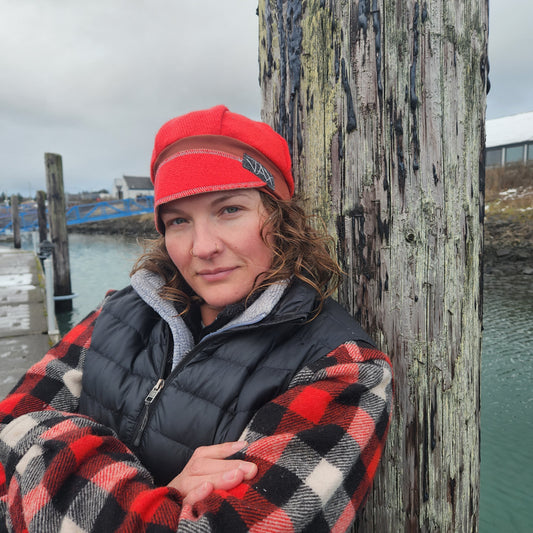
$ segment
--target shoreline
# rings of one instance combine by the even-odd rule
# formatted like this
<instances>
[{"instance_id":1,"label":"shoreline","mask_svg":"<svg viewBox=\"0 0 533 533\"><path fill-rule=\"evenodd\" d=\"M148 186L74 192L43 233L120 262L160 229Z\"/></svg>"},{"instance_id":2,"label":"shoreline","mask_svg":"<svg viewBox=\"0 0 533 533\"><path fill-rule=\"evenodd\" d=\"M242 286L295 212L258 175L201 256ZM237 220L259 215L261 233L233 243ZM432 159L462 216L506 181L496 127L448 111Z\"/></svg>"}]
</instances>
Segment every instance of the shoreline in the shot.
<instances>
[{"instance_id":1,"label":"shoreline","mask_svg":"<svg viewBox=\"0 0 533 533\"><path fill-rule=\"evenodd\" d=\"M497 214L493 214L485 217L484 228L484 244L483 261L485 274L496 274L501 273L533 275L533 225L528 217ZM120 235L129 237L156 238L158 235L154 228L153 215L147 214L76 225L68 228L69 233Z\"/></svg>"},{"instance_id":2,"label":"shoreline","mask_svg":"<svg viewBox=\"0 0 533 533\"><path fill-rule=\"evenodd\" d=\"M484 249L483 254L484 272L488 274L518 274L533 275L533 225L531 219L525 216L513 215L494 214L485 217L484 230Z\"/></svg>"},{"instance_id":3,"label":"shoreline","mask_svg":"<svg viewBox=\"0 0 533 533\"><path fill-rule=\"evenodd\" d=\"M91 222L67 227L68 233L94 234L117 235L131 237L152 238L156 238L159 234L155 231L153 214L146 214L142 215L136 215L111 219L103 221Z\"/></svg>"}]
</instances>

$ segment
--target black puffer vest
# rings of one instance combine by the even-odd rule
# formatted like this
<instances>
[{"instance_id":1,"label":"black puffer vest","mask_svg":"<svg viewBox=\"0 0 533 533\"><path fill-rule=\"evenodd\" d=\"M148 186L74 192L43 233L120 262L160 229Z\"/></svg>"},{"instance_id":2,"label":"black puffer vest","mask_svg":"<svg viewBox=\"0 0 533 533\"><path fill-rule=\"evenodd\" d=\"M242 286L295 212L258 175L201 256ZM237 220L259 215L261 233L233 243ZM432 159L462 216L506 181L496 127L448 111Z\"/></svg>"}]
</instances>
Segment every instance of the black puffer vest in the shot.
<instances>
[{"instance_id":1,"label":"black puffer vest","mask_svg":"<svg viewBox=\"0 0 533 533\"><path fill-rule=\"evenodd\" d=\"M255 412L263 405L287 389L292 378L302 366L318 359L348 340L371 342L359 325L334 300L328 300L319 316L310 322L315 302L315 292L302 283L296 281L286 292L272 313L259 323L218 332L206 337L185 356L169 375L165 375L167 359L172 352L172 336L168 324L129 287L114 294L106 303L96 323L84 365L80 411L116 431L120 439L134 451L149 470L158 484L166 484L181 471L196 447L238 439Z\"/></svg>"}]
</instances>

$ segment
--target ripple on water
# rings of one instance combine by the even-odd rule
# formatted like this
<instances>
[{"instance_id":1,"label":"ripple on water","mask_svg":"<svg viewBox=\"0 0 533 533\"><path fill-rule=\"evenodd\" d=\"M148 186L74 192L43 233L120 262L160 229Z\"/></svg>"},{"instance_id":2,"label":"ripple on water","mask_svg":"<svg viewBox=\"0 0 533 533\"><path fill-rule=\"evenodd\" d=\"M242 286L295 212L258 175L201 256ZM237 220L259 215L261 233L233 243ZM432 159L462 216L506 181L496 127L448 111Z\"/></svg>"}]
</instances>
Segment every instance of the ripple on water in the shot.
<instances>
[{"instance_id":1,"label":"ripple on water","mask_svg":"<svg viewBox=\"0 0 533 533\"><path fill-rule=\"evenodd\" d=\"M531 385L533 380L533 277L523 275L510 277L487 277L485 281L484 300L484 325L481 382L481 480L480 533L504 532L521 533L533 531L533 445L533 389Z\"/></svg>"},{"instance_id":2,"label":"ripple on water","mask_svg":"<svg viewBox=\"0 0 533 533\"><path fill-rule=\"evenodd\" d=\"M73 302L73 312L63 313L57 317L60 330L64 333L100 304L108 290L124 288L129 282L129 273L136 259L142 252L142 248L134 239L111 235L91 235L75 234L69 234L69 252L70 258L72 291L77 295Z\"/></svg>"}]
</instances>

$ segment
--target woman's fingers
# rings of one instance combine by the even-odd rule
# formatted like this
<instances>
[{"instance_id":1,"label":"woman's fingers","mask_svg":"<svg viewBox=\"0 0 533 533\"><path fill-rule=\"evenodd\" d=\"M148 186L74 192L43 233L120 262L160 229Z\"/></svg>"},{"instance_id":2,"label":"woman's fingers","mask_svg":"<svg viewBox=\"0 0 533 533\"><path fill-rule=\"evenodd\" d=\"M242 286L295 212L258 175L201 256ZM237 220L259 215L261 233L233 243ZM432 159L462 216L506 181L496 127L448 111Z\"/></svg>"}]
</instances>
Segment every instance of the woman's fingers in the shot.
<instances>
[{"instance_id":1,"label":"woman's fingers","mask_svg":"<svg viewBox=\"0 0 533 533\"><path fill-rule=\"evenodd\" d=\"M209 495L214 489L213 485L207 482L204 482L194 489L190 491L184 499L183 502L184 505L193 505L198 502L208 497Z\"/></svg>"},{"instance_id":2,"label":"woman's fingers","mask_svg":"<svg viewBox=\"0 0 533 533\"><path fill-rule=\"evenodd\" d=\"M250 462L239 460L213 459L208 457L191 457L183 472L187 472L191 476L208 476L239 469L245 474L246 479L250 479L251 474L255 475L256 465Z\"/></svg>"},{"instance_id":3,"label":"woman's fingers","mask_svg":"<svg viewBox=\"0 0 533 533\"><path fill-rule=\"evenodd\" d=\"M244 474L245 479L250 479L257 473L257 468L255 464L250 462L239 460L226 460L226 458L244 447L247 443L243 441L231 442L216 445L200 447L195 450L183 471L192 476L210 476L240 469Z\"/></svg>"},{"instance_id":4,"label":"woman's fingers","mask_svg":"<svg viewBox=\"0 0 533 533\"><path fill-rule=\"evenodd\" d=\"M226 460L225 458L233 454L245 446L247 442L239 441L197 448L181 473L168 484L178 490L186 502L197 501L205 498L213 489L230 490L245 480L253 479L257 472L257 466L253 463L240 460Z\"/></svg>"},{"instance_id":5,"label":"woman's fingers","mask_svg":"<svg viewBox=\"0 0 533 533\"><path fill-rule=\"evenodd\" d=\"M225 458L235 453L243 448L247 445L247 441L237 441L233 442L228 442L209 446L205 446L199 447L194 451L193 456L202 457L207 457L211 458L220 459Z\"/></svg>"}]
</instances>

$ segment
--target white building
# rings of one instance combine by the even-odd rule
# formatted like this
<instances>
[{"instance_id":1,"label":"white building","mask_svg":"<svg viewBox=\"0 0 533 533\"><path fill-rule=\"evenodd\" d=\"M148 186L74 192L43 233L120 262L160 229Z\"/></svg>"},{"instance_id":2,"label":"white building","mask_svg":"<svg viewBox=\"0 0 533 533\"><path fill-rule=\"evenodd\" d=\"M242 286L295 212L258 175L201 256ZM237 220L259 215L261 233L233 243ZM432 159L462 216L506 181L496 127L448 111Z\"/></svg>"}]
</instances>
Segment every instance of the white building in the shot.
<instances>
[{"instance_id":1,"label":"white building","mask_svg":"<svg viewBox=\"0 0 533 533\"><path fill-rule=\"evenodd\" d=\"M511 164L533 164L533 112L528 112L486 121L486 167L492 167L505 166Z\"/></svg>"},{"instance_id":2,"label":"white building","mask_svg":"<svg viewBox=\"0 0 533 533\"><path fill-rule=\"evenodd\" d=\"M121 199L135 199L140 196L153 196L154 193L153 186L149 177L122 176L121 178L116 178L114 181L114 188L113 193L116 198Z\"/></svg>"}]
</instances>

